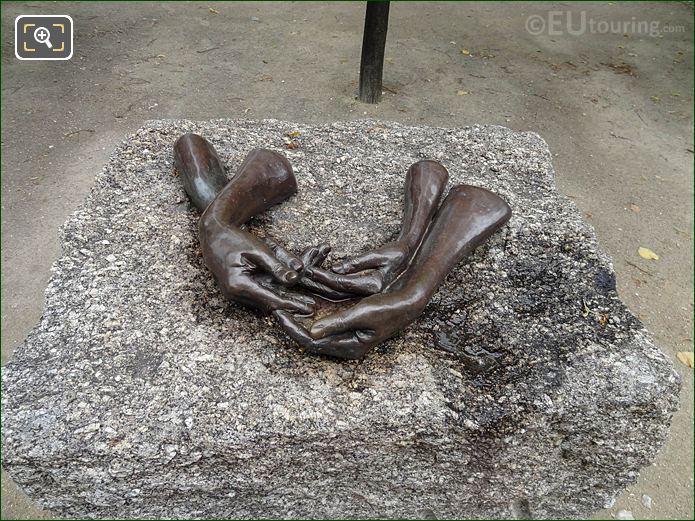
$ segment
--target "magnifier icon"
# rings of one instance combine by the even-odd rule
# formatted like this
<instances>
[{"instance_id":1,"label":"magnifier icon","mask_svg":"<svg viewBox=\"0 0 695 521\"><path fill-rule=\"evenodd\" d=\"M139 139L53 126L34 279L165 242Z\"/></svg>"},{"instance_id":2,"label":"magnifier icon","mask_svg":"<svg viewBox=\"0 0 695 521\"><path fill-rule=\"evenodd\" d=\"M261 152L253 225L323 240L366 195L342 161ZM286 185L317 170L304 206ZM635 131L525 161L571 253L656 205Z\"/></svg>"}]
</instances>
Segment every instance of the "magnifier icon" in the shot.
<instances>
[{"instance_id":1,"label":"magnifier icon","mask_svg":"<svg viewBox=\"0 0 695 521\"><path fill-rule=\"evenodd\" d=\"M44 27L38 27L34 32L34 37L37 42L46 44L46 46L50 49L53 47L50 41L50 32Z\"/></svg>"}]
</instances>

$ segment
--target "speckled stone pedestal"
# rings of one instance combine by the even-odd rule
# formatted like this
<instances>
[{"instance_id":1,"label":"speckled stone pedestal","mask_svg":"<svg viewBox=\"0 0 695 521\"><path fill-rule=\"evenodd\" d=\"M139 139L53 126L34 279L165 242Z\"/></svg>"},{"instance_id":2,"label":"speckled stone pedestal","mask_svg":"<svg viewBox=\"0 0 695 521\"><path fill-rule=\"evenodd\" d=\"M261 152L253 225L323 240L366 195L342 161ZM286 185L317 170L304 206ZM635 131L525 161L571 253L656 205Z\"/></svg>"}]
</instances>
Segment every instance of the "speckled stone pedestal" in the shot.
<instances>
[{"instance_id":1,"label":"speckled stone pedestal","mask_svg":"<svg viewBox=\"0 0 695 521\"><path fill-rule=\"evenodd\" d=\"M548 147L539 136L498 127L424 128L369 121L310 126L283 122L219 121L207 123L152 121L121 144L97 179L91 195L61 229L64 254L54 265L42 319L3 372L2 447L5 468L32 498L65 517L207 518L268 517L441 517L446 518L543 517L585 517L612 500L654 456L666 437L679 386L677 375L639 322L617 298L613 268L574 205L556 191ZM267 147L285 152L295 168L300 193L251 224L251 229L274 236L293 250L325 240L334 246L334 260L383 243L398 234L404 177L409 164L423 157L439 160L449 169L452 183L478 184L501 194L515 212L509 224L451 273L422 318L359 362L337 362L303 354L270 319L224 301L197 253L196 218L172 169L172 143L183 132L198 132L212 142L232 174L251 147ZM299 131L294 151L284 147L291 131Z\"/></svg>"}]
</instances>

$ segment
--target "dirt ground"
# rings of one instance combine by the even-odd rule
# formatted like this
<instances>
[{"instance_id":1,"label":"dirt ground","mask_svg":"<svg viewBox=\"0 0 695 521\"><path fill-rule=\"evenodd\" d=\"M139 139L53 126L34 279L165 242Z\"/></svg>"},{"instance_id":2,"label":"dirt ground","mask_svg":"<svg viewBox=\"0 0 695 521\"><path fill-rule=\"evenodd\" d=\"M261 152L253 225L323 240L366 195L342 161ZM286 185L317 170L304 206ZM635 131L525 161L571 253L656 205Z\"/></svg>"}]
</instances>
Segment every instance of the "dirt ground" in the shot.
<instances>
[{"instance_id":1,"label":"dirt ground","mask_svg":"<svg viewBox=\"0 0 695 521\"><path fill-rule=\"evenodd\" d=\"M575 201L596 230L602 246L613 256L621 297L646 324L683 378L681 410L675 415L670 439L653 465L644 470L638 483L622 494L612 508L596 515L607 518L627 509L638 519L693 519L693 371L676 360L676 351L693 351L693 11L688 3L514 3L510 4L392 3L386 52L384 100L378 105L363 105L356 100L364 6L354 3L246 3L2 3L2 362L6 362L40 317L51 264L59 255L57 229L82 200L115 145L149 118L273 118L307 122L322 122L369 117L417 125L454 126L496 124L539 133L551 146L560 189ZM14 18L20 14L71 14L76 26L74 58L67 62L21 62L14 57ZM36 507L3 473L2 519L51 517ZM531 14L549 22L560 20L553 33L531 34L526 25ZM613 35L589 30L591 20L627 24ZM641 245L658 252L659 260L643 260L636 252ZM658 34L650 35L629 22L658 23ZM584 12L587 31L575 30ZM642 504L644 493L652 498L651 509Z\"/></svg>"}]
</instances>

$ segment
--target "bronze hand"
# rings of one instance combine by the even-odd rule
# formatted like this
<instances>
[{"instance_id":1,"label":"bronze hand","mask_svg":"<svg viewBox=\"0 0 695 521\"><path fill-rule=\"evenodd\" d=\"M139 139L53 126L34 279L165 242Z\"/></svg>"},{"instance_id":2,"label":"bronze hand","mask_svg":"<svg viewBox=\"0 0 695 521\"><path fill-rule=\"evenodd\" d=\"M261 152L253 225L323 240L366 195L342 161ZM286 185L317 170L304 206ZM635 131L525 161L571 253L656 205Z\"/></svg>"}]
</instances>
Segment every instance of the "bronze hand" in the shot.
<instances>
[{"instance_id":1,"label":"bronze hand","mask_svg":"<svg viewBox=\"0 0 695 521\"><path fill-rule=\"evenodd\" d=\"M225 296L235 301L267 311L282 309L306 314L312 312L315 302L312 298L284 289L297 283L304 266L301 260L274 243L269 246L241 227L254 216L294 194L297 188L291 165L283 155L269 150L255 149L249 153L233 179L227 183L223 166L212 145L200 136L188 134L179 138L174 147L175 165L181 176L184 187L193 202L203 213L199 221L199 236L205 264L209 268ZM256 278L261 274L270 274L272 284L262 278Z\"/></svg>"},{"instance_id":2,"label":"bronze hand","mask_svg":"<svg viewBox=\"0 0 695 521\"><path fill-rule=\"evenodd\" d=\"M308 274L313 280L335 290L356 295L369 295L379 293L389 286L406 268L415 254L430 224L448 180L448 172L439 162L424 159L412 165L407 172L405 186L405 205L401 230L396 240L383 246L337 264L330 271L319 269L310 269Z\"/></svg>"},{"instance_id":3,"label":"bronze hand","mask_svg":"<svg viewBox=\"0 0 695 521\"><path fill-rule=\"evenodd\" d=\"M451 189L434 218L432 225L408 269L383 293L367 297L348 309L330 315L315 322L308 331L297 322L291 314L280 311L273 313L291 337L310 352L348 359L359 358L375 345L392 336L417 318L424 310L431 297L452 268L506 222L511 217L511 209L499 196L485 189L466 185L459 185Z\"/></svg>"}]
</instances>

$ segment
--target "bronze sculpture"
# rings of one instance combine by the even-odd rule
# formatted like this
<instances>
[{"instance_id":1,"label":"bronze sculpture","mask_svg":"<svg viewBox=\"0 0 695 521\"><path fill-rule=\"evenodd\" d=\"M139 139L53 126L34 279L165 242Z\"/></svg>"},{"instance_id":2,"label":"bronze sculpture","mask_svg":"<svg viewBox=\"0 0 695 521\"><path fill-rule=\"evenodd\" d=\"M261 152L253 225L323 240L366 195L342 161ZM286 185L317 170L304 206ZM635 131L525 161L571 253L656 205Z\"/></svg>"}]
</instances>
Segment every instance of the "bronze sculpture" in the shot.
<instances>
[{"instance_id":1,"label":"bronze sculpture","mask_svg":"<svg viewBox=\"0 0 695 521\"><path fill-rule=\"evenodd\" d=\"M318 268L311 270L314 279L336 290L348 292L358 295L369 295L381 292L397 277L401 274L413 258L436 211L449 176L445 168L435 161L425 160L413 164L407 172L405 186L405 200L401 231L395 241L334 266L331 272ZM369 269L369 273L359 273Z\"/></svg>"},{"instance_id":2,"label":"bronze sculpture","mask_svg":"<svg viewBox=\"0 0 695 521\"><path fill-rule=\"evenodd\" d=\"M286 309L310 314L313 300L302 295L288 295L280 289L296 283L303 265L300 259L283 250L276 243L269 245L240 227L256 214L278 203L296 192L297 187L290 163L280 154L264 150L254 150L247 157L234 178L227 182L223 167L212 145L198 135L183 135L174 146L175 165L181 176L184 187L194 204L203 212L199 221L199 236L205 264L212 273L223 294L228 298L263 310ZM252 276L260 272L270 274L280 287L272 289ZM210 197L221 183L224 187L211 202ZM278 257L285 255L287 263L280 261ZM252 192L255 197L245 197Z\"/></svg>"},{"instance_id":3,"label":"bronze sculpture","mask_svg":"<svg viewBox=\"0 0 695 521\"><path fill-rule=\"evenodd\" d=\"M288 335L310 352L345 359L361 358L374 346L392 336L417 318L450 270L505 223L511 217L511 209L499 196L483 188L465 185L454 186L438 209L438 204L448 180L446 168L434 161L420 161L411 166L406 176L403 224L398 238L391 243L338 264L329 271L320 268L331 248L325 244L308 248L297 257L269 238L261 240L243 229L243 224L255 215L296 193L297 185L290 163L279 153L262 149L253 150L245 159L234 178L227 182L223 166L212 146L200 136L187 134L177 140L174 149L175 166L192 201L202 213L199 223L200 240L205 264L213 274L224 295L233 300L273 313ZM307 323L320 309L322 316L312 323Z\"/></svg>"}]
</instances>

